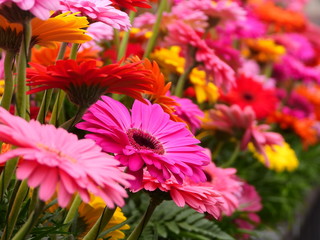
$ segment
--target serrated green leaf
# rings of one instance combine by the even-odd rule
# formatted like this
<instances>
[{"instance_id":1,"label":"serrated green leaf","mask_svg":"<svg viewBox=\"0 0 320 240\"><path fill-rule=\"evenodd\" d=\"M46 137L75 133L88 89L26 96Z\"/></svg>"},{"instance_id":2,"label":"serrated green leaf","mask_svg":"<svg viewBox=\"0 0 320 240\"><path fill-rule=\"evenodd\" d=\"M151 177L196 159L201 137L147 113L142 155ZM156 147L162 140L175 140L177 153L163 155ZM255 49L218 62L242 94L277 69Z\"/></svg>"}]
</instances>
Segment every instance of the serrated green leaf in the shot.
<instances>
[{"instance_id":1,"label":"serrated green leaf","mask_svg":"<svg viewBox=\"0 0 320 240\"><path fill-rule=\"evenodd\" d=\"M185 210L179 213L175 218L176 221L180 221L184 220L190 216L195 213L195 210L194 210L190 208L185 208Z\"/></svg>"},{"instance_id":2,"label":"serrated green leaf","mask_svg":"<svg viewBox=\"0 0 320 240\"><path fill-rule=\"evenodd\" d=\"M176 222L170 221L171 222L166 222L165 224L170 231L178 235L180 232L180 230Z\"/></svg>"},{"instance_id":3,"label":"serrated green leaf","mask_svg":"<svg viewBox=\"0 0 320 240\"><path fill-rule=\"evenodd\" d=\"M166 238L167 238L168 234L166 227L163 225L157 224L156 227L158 233L161 237Z\"/></svg>"}]
</instances>

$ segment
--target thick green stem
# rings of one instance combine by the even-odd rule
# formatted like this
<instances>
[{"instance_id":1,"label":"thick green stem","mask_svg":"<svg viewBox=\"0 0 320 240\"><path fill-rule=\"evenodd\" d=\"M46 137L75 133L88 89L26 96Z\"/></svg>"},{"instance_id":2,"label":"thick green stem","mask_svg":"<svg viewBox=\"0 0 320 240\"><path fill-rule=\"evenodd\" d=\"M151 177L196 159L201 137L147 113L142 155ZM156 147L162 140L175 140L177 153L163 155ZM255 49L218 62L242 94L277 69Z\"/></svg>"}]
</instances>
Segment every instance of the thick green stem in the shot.
<instances>
[{"instance_id":1,"label":"thick green stem","mask_svg":"<svg viewBox=\"0 0 320 240\"><path fill-rule=\"evenodd\" d=\"M4 65L4 72L5 78L4 76L5 84L4 93L2 97L1 104L1 106L7 110L9 110L13 94L14 89L13 74L13 66L15 55L13 52L9 51L7 51L5 56Z\"/></svg>"},{"instance_id":2,"label":"thick green stem","mask_svg":"<svg viewBox=\"0 0 320 240\"><path fill-rule=\"evenodd\" d=\"M157 206L162 202L162 199L151 198L150 201L149 205L145 213L140 221L133 231L127 239L128 240L138 240L143 231L144 228L147 224Z\"/></svg>"},{"instance_id":3,"label":"thick green stem","mask_svg":"<svg viewBox=\"0 0 320 240\"><path fill-rule=\"evenodd\" d=\"M77 43L73 43L71 49L70 55L69 58L75 60L77 56L78 51L80 46L81 45Z\"/></svg>"},{"instance_id":4,"label":"thick green stem","mask_svg":"<svg viewBox=\"0 0 320 240\"><path fill-rule=\"evenodd\" d=\"M22 227L12 239L13 240L24 240L29 233L37 222L40 216L41 215L45 205L45 202L39 200L34 210Z\"/></svg>"},{"instance_id":5,"label":"thick green stem","mask_svg":"<svg viewBox=\"0 0 320 240\"><path fill-rule=\"evenodd\" d=\"M41 104L37 118L37 120L43 123L45 122L45 118L47 114L51 100L53 92L53 90L51 89L45 91L43 96ZM58 56L57 56L56 60L60 60L64 59L65 54L68 43L62 43L59 50Z\"/></svg>"},{"instance_id":6,"label":"thick green stem","mask_svg":"<svg viewBox=\"0 0 320 240\"><path fill-rule=\"evenodd\" d=\"M237 142L234 150L232 154L228 160L228 161L221 165L223 166L221 167L225 167L224 168L232 166L238 156L240 152L240 144L241 143Z\"/></svg>"},{"instance_id":7,"label":"thick green stem","mask_svg":"<svg viewBox=\"0 0 320 240\"><path fill-rule=\"evenodd\" d=\"M196 62L193 60L191 61L194 61L190 63L189 66L185 66L185 68L184 72L179 78L177 82L177 85L174 92L175 94L173 95L180 97L182 97L186 81L188 78L193 68L196 67ZM196 50L196 48L192 46L189 46L188 51L189 49L188 54L190 55L190 59L193 59L194 59Z\"/></svg>"},{"instance_id":8,"label":"thick green stem","mask_svg":"<svg viewBox=\"0 0 320 240\"><path fill-rule=\"evenodd\" d=\"M63 105L66 95L66 94L63 90L59 90L53 109L50 121L50 124L56 125L60 115ZM77 54L80 44L74 43L73 42L71 49L70 57L68 58L75 60L77 56Z\"/></svg>"},{"instance_id":9,"label":"thick green stem","mask_svg":"<svg viewBox=\"0 0 320 240\"><path fill-rule=\"evenodd\" d=\"M69 228L74 218L77 214L78 208L82 201L79 195L77 194L74 199L70 208L64 221L65 226L62 227L63 232L64 231L68 231Z\"/></svg>"},{"instance_id":10,"label":"thick green stem","mask_svg":"<svg viewBox=\"0 0 320 240\"><path fill-rule=\"evenodd\" d=\"M84 113L86 112L87 108L85 107L79 107L79 108L75 116L62 124L60 127L61 127L69 131L70 131L73 126L81 120Z\"/></svg>"},{"instance_id":11,"label":"thick green stem","mask_svg":"<svg viewBox=\"0 0 320 240\"><path fill-rule=\"evenodd\" d=\"M152 29L152 35L149 40L143 57L146 58L148 58L151 52L152 52L157 40L160 28L163 12L165 9L167 5L167 0L161 0L158 10L157 15L156 21Z\"/></svg>"},{"instance_id":12,"label":"thick green stem","mask_svg":"<svg viewBox=\"0 0 320 240\"><path fill-rule=\"evenodd\" d=\"M59 116L61 112L62 106L64 102L66 95L65 91L59 90L57 95L56 98L52 112L50 122L50 124L56 125L59 118Z\"/></svg>"},{"instance_id":13,"label":"thick green stem","mask_svg":"<svg viewBox=\"0 0 320 240\"><path fill-rule=\"evenodd\" d=\"M17 115L18 115L23 118L27 118L27 114L26 114L29 110L29 106L27 106L26 83L26 70L28 58L28 55L30 43L32 32L30 20L24 24L24 32L22 41L19 54L17 66L17 86L16 105L16 109Z\"/></svg>"},{"instance_id":14,"label":"thick green stem","mask_svg":"<svg viewBox=\"0 0 320 240\"><path fill-rule=\"evenodd\" d=\"M28 191L27 180L22 181L22 182L16 195L11 209L10 208L10 213L6 222L6 226L3 232L1 240L7 240L11 239L11 237L13 230L18 218L18 216L20 212L22 204L24 200L27 195Z\"/></svg>"},{"instance_id":15,"label":"thick green stem","mask_svg":"<svg viewBox=\"0 0 320 240\"><path fill-rule=\"evenodd\" d=\"M39 188L35 188L32 193L32 195L28 211L28 216L30 216L34 210L38 201L38 196Z\"/></svg>"},{"instance_id":16,"label":"thick green stem","mask_svg":"<svg viewBox=\"0 0 320 240\"><path fill-rule=\"evenodd\" d=\"M110 209L106 207L103 212L99 219L97 221L87 234L84 236L83 240L94 240L98 239L99 235L111 219L114 214L115 210L116 212L116 207L111 209Z\"/></svg>"},{"instance_id":17,"label":"thick green stem","mask_svg":"<svg viewBox=\"0 0 320 240\"><path fill-rule=\"evenodd\" d=\"M0 176L0 201L2 202L4 194L6 191L14 174L18 162L18 158L13 158L6 163L5 167Z\"/></svg>"},{"instance_id":18,"label":"thick green stem","mask_svg":"<svg viewBox=\"0 0 320 240\"><path fill-rule=\"evenodd\" d=\"M127 50L127 47L129 39L130 34L130 30L126 31L128 32L125 32L121 41L120 46L118 50L118 54L117 59L118 61L122 59L125 55ZM130 19L131 24L132 23L134 18L136 14L136 12L132 11L131 10L129 15Z\"/></svg>"}]
</instances>

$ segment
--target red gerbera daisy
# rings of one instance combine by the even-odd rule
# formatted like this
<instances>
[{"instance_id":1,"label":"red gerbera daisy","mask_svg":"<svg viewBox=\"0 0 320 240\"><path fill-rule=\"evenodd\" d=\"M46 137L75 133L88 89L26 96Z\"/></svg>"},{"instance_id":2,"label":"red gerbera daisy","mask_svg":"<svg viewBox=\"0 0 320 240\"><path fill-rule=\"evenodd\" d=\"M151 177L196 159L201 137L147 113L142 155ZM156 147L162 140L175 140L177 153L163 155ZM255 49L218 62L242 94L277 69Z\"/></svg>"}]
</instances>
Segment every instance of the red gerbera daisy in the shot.
<instances>
[{"instance_id":1,"label":"red gerbera daisy","mask_svg":"<svg viewBox=\"0 0 320 240\"><path fill-rule=\"evenodd\" d=\"M137 10L133 7L150 8L152 7L149 5L147 0L111 0L112 3L117 7L129 9L136 12Z\"/></svg>"},{"instance_id":2,"label":"red gerbera daisy","mask_svg":"<svg viewBox=\"0 0 320 240\"><path fill-rule=\"evenodd\" d=\"M151 86L152 82L148 76L151 72L147 70L142 70L137 66L141 63L129 63L121 66L122 61L99 68L96 61L92 60L79 63L74 60L60 60L54 65L46 67L39 64L31 63L29 64L35 69L28 69L28 86L36 87L27 92L30 94L49 89L56 88L64 90L68 95L72 102L80 106L87 107L94 103L105 93L112 93L125 94L134 98L144 101L141 95L141 92L151 90Z\"/></svg>"},{"instance_id":3,"label":"red gerbera daisy","mask_svg":"<svg viewBox=\"0 0 320 240\"><path fill-rule=\"evenodd\" d=\"M254 111L256 115L257 119L262 119L266 117L274 111L278 102L275 91L271 89L265 89L262 84L249 77L242 74L237 79L236 84L228 94L223 94L222 92L221 100L226 102L230 104L235 104L239 106L243 109L247 106L251 106Z\"/></svg>"}]
</instances>

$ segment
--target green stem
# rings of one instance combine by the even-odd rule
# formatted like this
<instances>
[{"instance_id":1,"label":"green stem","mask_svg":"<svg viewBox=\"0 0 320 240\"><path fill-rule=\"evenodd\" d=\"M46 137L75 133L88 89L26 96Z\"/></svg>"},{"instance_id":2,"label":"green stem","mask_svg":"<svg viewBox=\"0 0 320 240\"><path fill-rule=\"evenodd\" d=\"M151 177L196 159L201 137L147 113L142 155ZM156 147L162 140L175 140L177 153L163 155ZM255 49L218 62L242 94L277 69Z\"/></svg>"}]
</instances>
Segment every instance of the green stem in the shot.
<instances>
[{"instance_id":1,"label":"green stem","mask_svg":"<svg viewBox=\"0 0 320 240\"><path fill-rule=\"evenodd\" d=\"M16 195L14 201L12 208L10 209L10 213L7 220L5 229L4 229L1 240L7 240L11 239L11 236L15 225L17 221L21 206L24 200L27 195L28 191L27 180L22 181L22 182Z\"/></svg>"},{"instance_id":2,"label":"green stem","mask_svg":"<svg viewBox=\"0 0 320 240\"><path fill-rule=\"evenodd\" d=\"M32 229L37 222L45 206L45 202L39 200L34 210L22 227L12 239L13 240L24 240L28 234Z\"/></svg>"},{"instance_id":3,"label":"green stem","mask_svg":"<svg viewBox=\"0 0 320 240\"><path fill-rule=\"evenodd\" d=\"M114 30L114 34L113 43L115 47L115 51L118 52L120 47L120 37L119 30L115 29Z\"/></svg>"},{"instance_id":4,"label":"green stem","mask_svg":"<svg viewBox=\"0 0 320 240\"><path fill-rule=\"evenodd\" d=\"M28 216L30 216L34 210L38 201L38 196L39 188L35 188L33 191L29 207L28 212Z\"/></svg>"},{"instance_id":5,"label":"green stem","mask_svg":"<svg viewBox=\"0 0 320 240\"><path fill-rule=\"evenodd\" d=\"M57 124L57 120L59 119L59 116L61 112L62 106L64 102L66 95L66 94L63 90L59 90L57 95L56 98L52 112L50 122L50 124L55 125Z\"/></svg>"},{"instance_id":6,"label":"green stem","mask_svg":"<svg viewBox=\"0 0 320 240\"><path fill-rule=\"evenodd\" d=\"M139 239L139 238L142 233L144 228L147 224L157 206L162 202L162 199L152 198L151 197L149 205L145 213L140 221L133 231L127 239L128 240L135 240Z\"/></svg>"},{"instance_id":7,"label":"green stem","mask_svg":"<svg viewBox=\"0 0 320 240\"><path fill-rule=\"evenodd\" d=\"M165 9L167 5L167 0L161 0L158 10L157 15L156 21L152 29L152 35L147 44L147 46L143 57L146 58L148 58L154 47L156 43L156 39L157 40L160 28L163 12Z\"/></svg>"},{"instance_id":8,"label":"green stem","mask_svg":"<svg viewBox=\"0 0 320 240\"><path fill-rule=\"evenodd\" d=\"M61 127L69 131L70 131L73 126L81 120L84 113L86 112L87 108L85 107L79 107L79 108L75 116L62 124L60 127Z\"/></svg>"},{"instance_id":9,"label":"green stem","mask_svg":"<svg viewBox=\"0 0 320 240\"><path fill-rule=\"evenodd\" d=\"M193 60L192 60L193 62L188 65L190 66L185 66L185 68L184 72L179 78L177 82L177 85L174 92L175 94L173 95L180 97L184 96L183 95L183 92L187 78L188 78L193 68L196 67L196 62ZM195 56L196 48L192 46L189 46L188 49L189 50L188 53L190 55L190 59L195 59L194 58Z\"/></svg>"},{"instance_id":10,"label":"green stem","mask_svg":"<svg viewBox=\"0 0 320 240\"><path fill-rule=\"evenodd\" d=\"M110 209L106 207L105 208L101 216L90 230L84 237L83 240L94 240L98 239L99 235L111 219L114 214L115 210L116 212L116 207Z\"/></svg>"},{"instance_id":11,"label":"green stem","mask_svg":"<svg viewBox=\"0 0 320 240\"><path fill-rule=\"evenodd\" d=\"M70 57L68 58L75 60L76 60L77 54L80 46L81 45L77 43L73 43L71 48Z\"/></svg>"},{"instance_id":12,"label":"green stem","mask_svg":"<svg viewBox=\"0 0 320 240\"><path fill-rule=\"evenodd\" d=\"M130 30L126 31L128 32L125 32L121 41L118 51L117 61L119 61L125 56L127 49L127 47L129 39L130 34ZM130 19L131 24L132 23L134 18L136 14L136 12L132 11L131 10L129 15Z\"/></svg>"},{"instance_id":13,"label":"green stem","mask_svg":"<svg viewBox=\"0 0 320 240\"><path fill-rule=\"evenodd\" d=\"M60 47L59 52L57 56L56 60L63 60L65 55L66 49L68 45L68 43L64 42L60 45Z\"/></svg>"},{"instance_id":14,"label":"green stem","mask_svg":"<svg viewBox=\"0 0 320 240\"><path fill-rule=\"evenodd\" d=\"M1 102L1 106L7 110L9 110L13 94L14 89L13 72L12 74L13 69L12 69L14 61L15 55L13 52L9 51L7 51L5 56L4 65L4 72L5 78L4 76L5 83L5 87Z\"/></svg>"},{"instance_id":15,"label":"green stem","mask_svg":"<svg viewBox=\"0 0 320 240\"><path fill-rule=\"evenodd\" d=\"M240 152L240 144L241 143L237 142L234 150L232 154L228 160L228 161L223 164L222 165L223 169L224 168L232 166L238 156Z\"/></svg>"},{"instance_id":16,"label":"green stem","mask_svg":"<svg viewBox=\"0 0 320 240\"><path fill-rule=\"evenodd\" d=\"M50 120L50 124L56 125L57 121L59 118L63 105L66 95L66 94L63 90L59 90L57 96L52 112L51 118ZM73 43L71 48L70 57L68 58L75 60L77 56L77 54L80 44L74 43Z\"/></svg>"},{"instance_id":17,"label":"green stem","mask_svg":"<svg viewBox=\"0 0 320 240\"><path fill-rule=\"evenodd\" d=\"M69 228L72 222L72 221L76 215L78 210L79 205L80 205L82 200L81 199L79 195L77 194L74 199L71 206L63 223L66 225L62 227L62 231L68 231Z\"/></svg>"},{"instance_id":18,"label":"green stem","mask_svg":"<svg viewBox=\"0 0 320 240\"><path fill-rule=\"evenodd\" d=\"M53 90L51 89L45 91L43 96L41 104L37 118L37 120L43 123L45 122L45 118L47 114L51 100L53 92ZM61 44L58 55L56 59L56 60L60 60L64 59L65 54L68 43L65 43L65 42Z\"/></svg>"},{"instance_id":19,"label":"green stem","mask_svg":"<svg viewBox=\"0 0 320 240\"><path fill-rule=\"evenodd\" d=\"M222 148L222 147L224 144L224 142L223 141L219 141L215 149L212 154L212 161L216 161L215 160L218 155L218 154Z\"/></svg>"},{"instance_id":20,"label":"green stem","mask_svg":"<svg viewBox=\"0 0 320 240\"><path fill-rule=\"evenodd\" d=\"M267 64L266 62L263 70L263 74L268 78L270 78L272 74L273 70L273 63L271 62L267 62Z\"/></svg>"},{"instance_id":21,"label":"green stem","mask_svg":"<svg viewBox=\"0 0 320 240\"><path fill-rule=\"evenodd\" d=\"M28 58L28 55L30 43L32 32L30 20L24 24L24 32L22 41L19 54L17 66L18 66L17 73L17 88L16 105L16 109L17 115L18 115L23 118L26 119L26 113L28 112L29 106L27 106L26 83L26 70Z\"/></svg>"},{"instance_id":22,"label":"green stem","mask_svg":"<svg viewBox=\"0 0 320 240\"><path fill-rule=\"evenodd\" d=\"M1 174L0 179L0 201L2 202L4 194L6 191L14 174L18 162L18 158L13 158L7 162L4 169Z\"/></svg>"}]
</instances>

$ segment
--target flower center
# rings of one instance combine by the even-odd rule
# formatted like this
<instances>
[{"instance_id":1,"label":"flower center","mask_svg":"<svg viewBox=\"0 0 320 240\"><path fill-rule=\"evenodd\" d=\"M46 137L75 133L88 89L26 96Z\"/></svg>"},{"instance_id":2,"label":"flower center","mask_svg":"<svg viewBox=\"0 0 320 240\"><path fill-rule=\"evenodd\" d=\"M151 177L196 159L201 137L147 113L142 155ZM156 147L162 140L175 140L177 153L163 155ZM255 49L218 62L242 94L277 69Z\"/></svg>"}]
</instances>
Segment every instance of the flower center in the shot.
<instances>
[{"instance_id":1,"label":"flower center","mask_svg":"<svg viewBox=\"0 0 320 240\"><path fill-rule=\"evenodd\" d=\"M248 101L252 101L253 99L253 98L252 94L248 93L244 93L243 96L244 99Z\"/></svg>"},{"instance_id":2,"label":"flower center","mask_svg":"<svg viewBox=\"0 0 320 240\"><path fill-rule=\"evenodd\" d=\"M160 141L150 134L138 129L128 129L127 133L131 146L138 150L150 150L158 154L162 155L166 152L165 151Z\"/></svg>"}]
</instances>

